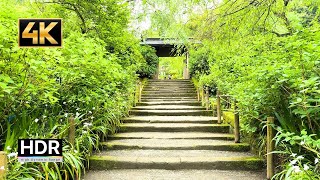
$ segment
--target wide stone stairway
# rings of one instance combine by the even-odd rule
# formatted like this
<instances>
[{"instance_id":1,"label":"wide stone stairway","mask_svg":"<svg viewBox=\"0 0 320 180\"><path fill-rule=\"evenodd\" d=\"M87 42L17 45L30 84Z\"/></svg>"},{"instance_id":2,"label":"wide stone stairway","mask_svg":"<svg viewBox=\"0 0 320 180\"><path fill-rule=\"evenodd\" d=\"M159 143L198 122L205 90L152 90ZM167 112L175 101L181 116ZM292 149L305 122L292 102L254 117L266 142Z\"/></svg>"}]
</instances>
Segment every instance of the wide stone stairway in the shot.
<instances>
[{"instance_id":1,"label":"wide stone stairway","mask_svg":"<svg viewBox=\"0 0 320 180\"><path fill-rule=\"evenodd\" d=\"M250 146L245 143L234 143L233 138L235 137L230 132L230 126L225 124L217 124L217 118L212 116L212 111L207 111L197 100L197 95L194 87L189 80L150 80L143 90L142 102L137 104L130 112L130 117L124 119L124 122L119 133L109 137L107 141L102 143L104 147L101 152L90 157L90 172L86 174L85 179L195 179L239 179L243 180L248 179L265 179L263 168L264 164L263 160L250 153Z\"/></svg>"}]
</instances>

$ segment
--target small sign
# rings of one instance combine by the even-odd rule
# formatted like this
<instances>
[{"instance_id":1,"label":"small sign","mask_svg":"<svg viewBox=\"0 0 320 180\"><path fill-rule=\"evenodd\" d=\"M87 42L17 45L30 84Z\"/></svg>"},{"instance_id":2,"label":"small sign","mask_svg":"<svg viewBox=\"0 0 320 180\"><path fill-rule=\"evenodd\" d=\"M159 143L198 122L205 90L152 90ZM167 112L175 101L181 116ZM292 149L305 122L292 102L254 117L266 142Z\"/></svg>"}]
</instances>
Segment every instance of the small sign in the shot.
<instances>
[{"instance_id":1,"label":"small sign","mask_svg":"<svg viewBox=\"0 0 320 180\"><path fill-rule=\"evenodd\" d=\"M19 162L62 162L63 158L62 153L62 139L19 139L18 142L18 158Z\"/></svg>"},{"instance_id":2,"label":"small sign","mask_svg":"<svg viewBox=\"0 0 320 180\"><path fill-rule=\"evenodd\" d=\"M23 18L19 19L19 47L62 47L62 19L60 18L54 18L48 19L50 18L40 19L28 19Z\"/></svg>"}]
</instances>

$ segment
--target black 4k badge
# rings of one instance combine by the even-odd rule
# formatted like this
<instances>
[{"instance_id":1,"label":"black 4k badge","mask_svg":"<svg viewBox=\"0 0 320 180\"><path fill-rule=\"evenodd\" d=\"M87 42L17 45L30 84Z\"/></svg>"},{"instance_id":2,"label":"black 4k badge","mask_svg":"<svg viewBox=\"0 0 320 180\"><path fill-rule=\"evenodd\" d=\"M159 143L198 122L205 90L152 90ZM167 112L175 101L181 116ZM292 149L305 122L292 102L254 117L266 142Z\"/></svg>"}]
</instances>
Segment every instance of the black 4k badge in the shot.
<instances>
[{"instance_id":1,"label":"black 4k badge","mask_svg":"<svg viewBox=\"0 0 320 180\"><path fill-rule=\"evenodd\" d=\"M47 18L43 19L19 19L19 47L62 47L62 19L58 18Z\"/></svg>"}]
</instances>

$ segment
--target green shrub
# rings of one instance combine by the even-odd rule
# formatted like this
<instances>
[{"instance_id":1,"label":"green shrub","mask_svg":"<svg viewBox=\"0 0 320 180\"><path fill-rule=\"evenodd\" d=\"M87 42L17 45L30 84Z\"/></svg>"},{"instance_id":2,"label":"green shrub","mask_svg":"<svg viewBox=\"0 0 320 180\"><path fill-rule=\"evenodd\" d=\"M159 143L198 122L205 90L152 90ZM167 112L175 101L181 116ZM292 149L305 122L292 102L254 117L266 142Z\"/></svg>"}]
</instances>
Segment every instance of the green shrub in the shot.
<instances>
[{"instance_id":1,"label":"green shrub","mask_svg":"<svg viewBox=\"0 0 320 180\"><path fill-rule=\"evenodd\" d=\"M159 78L162 79L168 79L170 74L171 79L183 79L183 73L185 65L184 63L185 59L185 57L183 56L178 56L176 57L162 57L160 58L159 67L161 68Z\"/></svg>"},{"instance_id":2,"label":"green shrub","mask_svg":"<svg viewBox=\"0 0 320 180\"><path fill-rule=\"evenodd\" d=\"M265 149L265 123L268 116L276 116L276 126L281 127L283 133L290 133L299 134L303 131L314 139L314 143L320 143L316 140L320 138L320 109L319 105L320 93L320 71L319 10L319 3L313 0L301 1L296 0L284 2L280 0L274 1L270 4L263 1L251 4L246 1L242 0L237 2L224 1L222 6L213 10L207 10L203 14L194 16L190 25L193 29L192 37L199 37L203 45L198 45L190 50L190 57L192 64L192 72L201 85L207 85L213 88L217 87L224 94L232 95L237 100L241 118L241 127L244 135L253 139L259 139L254 141L263 153ZM305 161L312 161L318 156L309 151L305 151L293 144L285 143L284 146L289 150L299 154L305 154ZM310 166L310 171L305 172L312 177L317 171L315 166ZM290 172L288 176L293 178L294 174ZM307 138L300 135L299 138ZM290 163L284 160L284 164ZM297 177L308 177L302 175ZM280 158L286 159L286 156Z\"/></svg>"},{"instance_id":3,"label":"green shrub","mask_svg":"<svg viewBox=\"0 0 320 180\"><path fill-rule=\"evenodd\" d=\"M210 67L208 59L209 61L210 56L208 52L209 50L210 52L210 48L206 48L206 46L205 45L201 46L197 45L200 47L195 47L195 49L191 49L191 52L192 56L190 56L189 65L190 72L189 72L191 77L198 77L202 75L206 75L210 74Z\"/></svg>"},{"instance_id":4,"label":"green shrub","mask_svg":"<svg viewBox=\"0 0 320 180\"><path fill-rule=\"evenodd\" d=\"M159 62L159 58L156 54L156 50L153 47L144 45L140 47L142 56L145 60L144 64L143 62L142 64L137 72L138 73L140 78L152 78L156 73L158 68Z\"/></svg>"},{"instance_id":5,"label":"green shrub","mask_svg":"<svg viewBox=\"0 0 320 180\"><path fill-rule=\"evenodd\" d=\"M135 73L143 60L140 52L138 40L133 37L122 23L127 23L127 16L123 16L122 12L125 7L120 1L103 1L90 4L86 1L75 3L75 6L85 6L89 9L109 3L108 9L115 19L119 18L120 22L105 19L100 21L89 14L85 15L87 25L91 22L94 28L84 29L76 13L70 10L60 3L41 3L35 2L27 3L21 2L13 3L8 0L0 2L0 85L0 150L5 150L9 155L9 161L7 179L21 179L25 178L48 179L80 179L83 172L88 165L87 160L94 150L98 149L101 137L116 132L121 122L121 118L127 115L133 99L137 77ZM18 17L55 17L69 17L64 19L64 26L63 48L19 48L16 37L17 33L17 23ZM19 138L58 138L65 139L63 146L64 163L19 163L16 158L17 144ZM75 145L68 143L68 131L70 126L69 122L70 118L75 118L76 128ZM97 16L102 16L105 12L95 12ZM122 33L111 34L116 29ZM101 28L100 24L110 22ZM109 39L103 39L107 34ZM94 33L99 30L100 34ZM113 51L109 50L112 45Z\"/></svg>"}]
</instances>

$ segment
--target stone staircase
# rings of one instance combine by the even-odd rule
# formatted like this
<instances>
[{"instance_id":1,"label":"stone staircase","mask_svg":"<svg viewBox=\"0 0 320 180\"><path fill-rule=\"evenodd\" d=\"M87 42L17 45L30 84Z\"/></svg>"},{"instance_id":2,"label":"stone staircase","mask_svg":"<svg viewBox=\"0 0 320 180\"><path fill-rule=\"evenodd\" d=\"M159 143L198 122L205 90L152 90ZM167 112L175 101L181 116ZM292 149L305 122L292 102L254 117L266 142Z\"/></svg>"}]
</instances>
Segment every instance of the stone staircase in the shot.
<instances>
[{"instance_id":1,"label":"stone staircase","mask_svg":"<svg viewBox=\"0 0 320 180\"><path fill-rule=\"evenodd\" d=\"M212 111L207 111L197 100L195 89L190 80L150 80L143 91L142 102L137 104L130 112L130 117L124 119L124 123L121 127L120 133L110 136L107 142L102 143L105 150L90 157L90 169L95 171L90 171L85 179L124 179L127 175L131 174L128 179L163 179L188 179L198 173L200 175L207 175L213 179L264 179L263 170L264 163L263 160L249 153L250 147L247 143L233 143L234 136L230 133L230 129L229 125L223 124L217 124L217 118L212 116ZM172 176L171 172L178 173L177 176ZM202 179L197 176L192 179Z\"/></svg>"}]
</instances>

